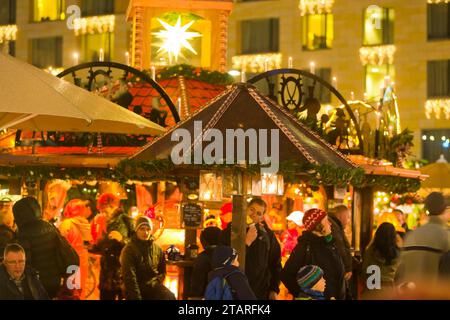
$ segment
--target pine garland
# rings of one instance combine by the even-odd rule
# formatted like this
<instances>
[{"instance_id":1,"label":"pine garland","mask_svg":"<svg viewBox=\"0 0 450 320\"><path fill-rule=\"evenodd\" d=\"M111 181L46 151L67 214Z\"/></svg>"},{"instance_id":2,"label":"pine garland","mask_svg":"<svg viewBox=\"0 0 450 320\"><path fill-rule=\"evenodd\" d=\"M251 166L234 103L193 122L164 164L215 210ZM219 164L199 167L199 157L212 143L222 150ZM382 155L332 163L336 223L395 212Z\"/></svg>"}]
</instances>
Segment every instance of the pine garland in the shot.
<instances>
[{"instance_id":1,"label":"pine garland","mask_svg":"<svg viewBox=\"0 0 450 320\"><path fill-rule=\"evenodd\" d=\"M197 80L211 84L218 85L231 85L234 81L233 77L226 73L215 71L210 71L210 70L185 64L178 65L167 67L163 69L158 73L157 78L158 81L165 80L179 76L184 76L184 77ZM146 70L143 72L151 77L151 71Z\"/></svg>"}]
</instances>

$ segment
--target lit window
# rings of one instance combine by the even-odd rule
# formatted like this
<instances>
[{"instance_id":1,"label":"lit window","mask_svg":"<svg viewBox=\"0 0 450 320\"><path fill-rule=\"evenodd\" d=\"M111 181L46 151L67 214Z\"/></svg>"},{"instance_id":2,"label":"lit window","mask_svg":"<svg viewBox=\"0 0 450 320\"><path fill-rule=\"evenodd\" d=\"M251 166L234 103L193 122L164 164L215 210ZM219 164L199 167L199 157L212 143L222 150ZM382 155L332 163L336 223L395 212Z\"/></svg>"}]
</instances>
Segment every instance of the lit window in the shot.
<instances>
[{"instance_id":1,"label":"lit window","mask_svg":"<svg viewBox=\"0 0 450 320\"><path fill-rule=\"evenodd\" d=\"M0 25L6 25L15 24L16 22L16 0L0 0Z\"/></svg>"},{"instance_id":2,"label":"lit window","mask_svg":"<svg viewBox=\"0 0 450 320\"><path fill-rule=\"evenodd\" d=\"M83 0L82 3L82 16L86 16L109 15L114 13L114 0Z\"/></svg>"},{"instance_id":3,"label":"lit window","mask_svg":"<svg viewBox=\"0 0 450 320\"><path fill-rule=\"evenodd\" d=\"M268 19L247 20L241 22L242 35L241 42L241 54L249 54L273 52L279 52L279 19L275 18Z\"/></svg>"},{"instance_id":4,"label":"lit window","mask_svg":"<svg viewBox=\"0 0 450 320\"><path fill-rule=\"evenodd\" d=\"M39 68L50 68L48 67L57 68L62 67L62 44L63 40L62 37L50 37L46 38L32 39L32 64Z\"/></svg>"},{"instance_id":5,"label":"lit window","mask_svg":"<svg viewBox=\"0 0 450 320\"><path fill-rule=\"evenodd\" d=\"M384 8L374 5L367 7L364 13L364 36L363 45L377 45L392 44L393 42L394 18L394 9Z\"/></svg>"},{"instance_id":6,"label":"lit window","mask_svg":"<svg viewBox=\"0 0 450 320\"><path fill-rule=\"evenodd\" d=\"M427 20L428 38L429 40L440 39L446 39L450 38L450 4L442 2L443 3L438 3L428 4L427 9Z\"/></svg>"},{"instance_id":7,"label":"lit window","mask_svg":"<svg viewBox=\"0 0 450 320\"><path fill-rule=\"evenodd\" d=\"M65 18L65 0L33 0L34 18L34 22L42 22L47 21L64 20Z\"/></svg>"},{"instance_id":8,"label":"lit window","mask_svg":"<svg viewBox=\"0 0 450 320\"><path fill-rule=\"evenodd\" d=\"M109 32L105 33L97 34L85 34L81 36L81 50L82 54L81 58L83 62L91 62L100 60L100 53L102 49L104 53L104 61L112 61L114 54L114 34Z\"/></svg>"},{"instance_id":9,"label":"lit window","mask_svg":"<svg viewBox=\"0 0 450 320\"><path fill-rule=\"evenodd\" d=\"M438 60L434 61L428 61L427 66L427 78L428 98L446 97L450 97L450 60Z\"/></svg>"},{"instance_id":10,"label":"lit window","mask_svg":"<svg viewBox=\"0 0 450 320\"><path fill-rule=\"evenodd\" d=\"M387 78L388 76L391 82L395 81L394 79L395 75L395 71L394 66L389 64L377 65L372 65L368 64L366 67L366 72L365 91L367 94L369 99L375 97L379 97L381 94L381 88L385 87L386 76Z\"/></svg>"},{"instance_id":11,"label":"lit window","mask_svg":"<svg viewBox=\"0 0 450 320\"><path fill-rule=\"evenodd\" d=\"M445 159L450 160L450 146L449 148L450 140L448 137L450 136L450 129L426 129L422 131L422 136L429 136L431 138L427 140L423 139L422 142L422 159L426 159L431 163L435 162L443 155Z\"/></svg>"},{"instance_id":12,"label":"lit window","mask_svg":"<svg viewBox=\"0 0 450 320\"><path fill-rule=\"evenodd\" d=\"M333 40L334 33L333 28L333 14L308 14L303 17L303 49L308 50L314 50L331 48Z\"/></svg>"}]
</instances>

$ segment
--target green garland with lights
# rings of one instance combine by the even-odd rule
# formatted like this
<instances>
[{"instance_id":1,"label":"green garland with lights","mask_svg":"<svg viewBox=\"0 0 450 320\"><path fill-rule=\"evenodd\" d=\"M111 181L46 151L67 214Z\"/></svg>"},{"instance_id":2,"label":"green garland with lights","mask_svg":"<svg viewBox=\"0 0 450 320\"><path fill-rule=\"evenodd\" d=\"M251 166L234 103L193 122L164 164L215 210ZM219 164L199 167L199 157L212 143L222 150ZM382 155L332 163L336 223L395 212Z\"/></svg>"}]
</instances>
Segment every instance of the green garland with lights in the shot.
<instances>
[{"instance_id":1,"label":"green garland with lights","mask_svg":"<svg viewBox=\"0 0 450 320\"><path fill-rule=\"evenodd\" d=\"M290 183L297 183L307 180L313 186L325 185L330 186L344 187L351 185L357 188L371 187L388 192L398 193L413 192L417 191L420 187L420 180L393 176L388 176L366 175L362 168L346 169L327 164L318 165L306 164L302 164L292 161L287 161L280 164L278 173L283 175L284 181ZM142 179L142 172L146 172L146 178L155 179L177 180L174 170L182 166L176 166L168 159L158 160L136 162L132 160L125 160L120 163L117 169L125 176L132 180ZM255 165L239 166L232 164L215 164L213 165L192 165L186 166L190 169L199 170L212 170L217 171L230 170L234 172L245 172L251 174L257 174L261 172L261 165Z\"/></svg>"},{"instance_id":2,"label":"green garland with lights","mask_svg":"<svg viewBox=\"0 0 450 320\"><path fill-rule=\"evenodd\" d=\"M251 174L259 174L261 169L260 165L239 166L227 164L175 166L170 159L157 160L137 162L130 160L124 160L115 168L87 168L44 166L0 166L0 176L8 178L20 178L48 180L57 179L69 179L90 181L94 180L103 181L107 180L119 182L123 184L130 180L166 180L175 181L179 179L173 170L184 167L193 170L211 170L218 171L229 170L233 172L245 172ZM287 183L298 183L306 180L313 186L325 185L330 186L344 187L351 185L357 188L371 187L387 192L397 193L416 192L420 187L420 180L416 179L388 176L365 175L363 168L345 169L326 164L319 165L301 164L291 161L280 163L279 172Z\"/></svg>"},{"instance_id":3,"label":"green garland with lights","mask_svg":"<svg viewBox=\"0 0 450 320\"><path fill-rule=\"evenodd\" d=\"M215 71L210 71L210 70L185 64L178 65L167 67L161 70L157 75L157 81L165 80L179 76L184 76L184 77L197 80L211 84L218 85L224 85L224 86L232 84L234 81L233 77L226 73ZM144 73L151 77L151 70L145 70Z\"/></svg>"}]
</instances>

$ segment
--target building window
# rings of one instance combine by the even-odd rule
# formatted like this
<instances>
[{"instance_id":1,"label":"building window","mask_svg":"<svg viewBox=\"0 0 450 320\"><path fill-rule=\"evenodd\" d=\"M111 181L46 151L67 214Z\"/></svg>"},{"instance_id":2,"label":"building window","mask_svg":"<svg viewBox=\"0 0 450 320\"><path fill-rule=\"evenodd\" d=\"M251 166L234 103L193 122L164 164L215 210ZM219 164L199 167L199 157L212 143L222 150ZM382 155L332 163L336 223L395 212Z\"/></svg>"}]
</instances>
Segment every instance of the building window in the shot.
<instances>
[{"instance_id":1,"label":"building window","mask_svg":"<svg viewBox=\"0 0 450 320\"><path fill-rule=\"evenodd\" d=\"M241 22L242 33L241 50L241 54L250 54L270 52L279 52L279 19L275 18L269 19L247 20Z\"/></svg>"},{"instance_id":2,"label":"building window","mask_svg":"<svg viewBox=\"0 0 450 320\"><path fill-rule=\"evenodd\" d=\"M428 130L422 130L422 158L427 160L430 162L436 162L442 154L446 159L448 161L450 161L450 150L449 146L450 142L450 129L430 129Z\"/></svg>"},{"instance_id":3,"label":"building window","mask_svg":"<svg viewBox=\"0 0 450 320\"><path fill-rule=\"evenodd\" d=\"M428 61L427 68L427 78L428 98L446 97L450 97L450 60L438 60L434 61Z\"/></svg>"},{"instance_id":4,"label":"building window","mask_svg":"<svg viewBox=\"0 0 450 320\"><path fill-rule=\"evenodd\" d=\"M334 27L333 29L333 14L329 13L324 14L308 14L303 17L303 31L302 35L303 39L302 41L304 50L315 50L331 48L332 47Z\"/></svg>"},{"instance_id":5,"label":"building window","mask_svg":"<svg viewBox=\"0 0 450 320\"><path fill-rule=\"evenodd\" d=\"M105 15L114 14L114 0L83 0L82 3L82 15L85 16L90 16Z\"/></svg>"},{"instance_id":6,"label":"building window","mask_svg":"<svg viewBox=\"0 0 450 320\"><path fill-rule=\"evenodd\" d=\"M63 41L62 37L51 37L47 38L32 39L32 64L39 68L47 68L51 67L54 68L58 68L62 67L62 45Z\"/></svg>"},{"instance_id":7,"label":"building window","mask_svg":"<svg viewBox=\"0 0 450 320\"><path fill-rule=\"evenodd\" d=\"M365 77L365 91L369 99L381 96L381 91L385 86L386 77L389 77L390 81L394 81L395 75L395 69L393 65L389 64L377 65L373 65L369 64L365 66L365 72L366 76Z\"/></svg>"},{"instance_id":8,"label":"building window","mask_svg":"<svg viewBox=\"0 0 450 320\"><path fill-rule=\"evenodd\" d=\"M65 20L65 11L66 7L65 4L65 0L33 0L33 22L40 22L61 20Z\"/></svg>"},{"instance_id":9,"label":"building window","mask_svg":"<svg viewBox=\"0 0 450 320\"><path fill-rule=\"evenodd\" d=\"M0 25L5 25L16 24L16 0L0 0Z\"/></svg>"},{"instance_id":10,"label":"building window","mask_svg":"<svg viewBox=\"0 0 450 320\"><path fill-rule=\"evenodd\" d=\"M331 92L326 88L317 82L315 86L314 97L318 99L322 104L331 102ZM315 70L315 75L322 79L331 84L332 81L331 76L332 72L331 68L320 68ZM314 80L303 76L303 86L302 90L305 97L309 97L309 91L308 87L313 85ZM304 71L309 71L308 69Z\"/></svg>"},{"instance_id":11,"label":"building window","mask_svg":"<svg viewBox=\"0 0 450 320\"><path fill-rule=\"evenodd\" d=\"M82 62L88 62L99 61L100 57L100 51L103 50L104 54L104 61L113 61L114 45L114 34L110 32L95 34L85 34L81 36L81 42Z\"/></svg>"},{"instance_id":12,"label":"building window","mask_svg":"<svg viewBox=\"0 0 450 320\"><path fill-rule=\"evenodd\" d=\"M427 4L427 20L428 38L429 40L440 39L446 39L450 38L450 4L442 2L443 3Z\"/></svg>"},{"instance_id":13,"label":"building window","mask_svg":"<svg viewBox=\"0 0 450 320\"><path fill-rule=\"evenodd\" d=\"M394 9L384 8L374 5L367 8L364 12L364 35L363 44L364 46L393 44L394 40Z\"/></svg>"}]
</instances>

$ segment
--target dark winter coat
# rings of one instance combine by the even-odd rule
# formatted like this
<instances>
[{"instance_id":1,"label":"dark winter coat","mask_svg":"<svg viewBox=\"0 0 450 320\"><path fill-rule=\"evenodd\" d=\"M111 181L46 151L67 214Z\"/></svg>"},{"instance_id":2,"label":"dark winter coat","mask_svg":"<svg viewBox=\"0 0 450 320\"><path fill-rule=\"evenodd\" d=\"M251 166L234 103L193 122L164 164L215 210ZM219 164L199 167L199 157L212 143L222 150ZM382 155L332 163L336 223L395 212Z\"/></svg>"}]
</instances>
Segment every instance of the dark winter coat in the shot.
<instances>
[{"instance_id":1,"label":"dark winter coat","mask_svg":"<svg viewBox=\"0 0 450 320\"><path fill-rule=\"evenodd\" d=\"M8 243L12 242L15 238L16 237L15 232L5 225L0 225L0 261L3 261L4 249Z\"/></svg>"},{"instance_id":2,"label":"dark winter coat","mask_svg":"<svg viewBox=\"0 0 450 320\"><path fill-rule=\"evenodd\" d=\"M23 293L19 290L15 283L10 277L5 268L6 267L0 264L0 300L50 300L40 280L39 279L38 272L33 269L29 267L26 267L24 272L25 276L22 282Z\"/></svg>"},{"instance_id":3,"label":"dark winter coat","mask_svg":"<svg viewBox=\"0 0 450 320\"><path fill-rule=\"evenodd\" d=\"M140 240L134 235L131 240L122 251L120 259L125 291L125 298L128 300L142 300L147 298L145 293L152 288L162 284L166 273L166 266L164 254L162 250L153 240L145 241Z\"/></svg>"},{"instance_id":4,"label":"dark winter coat","mask_svg":"<svg viewBox=\"0 0 450 320\"><path fill-rule=\"evenodd\" d=\"M232 272L234 273L226 278L227 282L230 287L233 294L234 300L256 300L257 298L251 288L248 280L245 274L241 271L235 266L230 265L228 266L211 271L208 276L208 283L216 277L224 277Z\"/></svg>"},{"instance_id":5,"label":"dark winter coat","mask_svg":"<svg viewBox=\"0 0 450 320\"><path fill-rule=\"evenodd\" d=\"M118 294L122 291L123 284L121 272L120 258L121 252L124 247L129 241L134 232L134 228L132 220L126 214L119 210L116 215L107 224L107 231L103 238L99 240L97 244L90 249L89 251L93 253L101 254L100 266L101 266L99 281L99 289L102 291L114 292ZM118 231L122 236L123 240L120 242L114 239L109 239L108 235L113 231Z\"/></svg>"},{"instance_id":6,"label":"dark winter coat","mask_svg":"<svg viewBox=\"0 0 450 320\"><path fill-rule=\"evenodd\" d=\"M345 232L341 222L336 217L329 216L329 220L331 223L332 234L335 241L335 245L341 257L344 264L345 272L352 272L352 262L351 247L349 242L345 234Z\"/></svg>"},{"instance_id":7,"label":"dark winter coat","mask_svg":"<svg viewBox=\"0 0 450 320\"><path fill-rule=\"evenodd\" d=\"M326 286L324 294L327 299L333 297L337 299L345 299L345 274L343 262L335 245L333 240L327 243L324 237L320 237L306 230L299 239L297 245L291 254L284 267L281 273L281 279L284 284L291 294L295 297L299 296L300 289L297 283L296 278L297 273L301 267L310 264L319 266L323 271L326 282Z\"/></svg>"},{"instance_id":8,"label":"dark winter coat","mask_svg":"<svg viewBox=\"0 0 450 320\"><path fill-rule=\"evenodd\" d=\"M52 224L37 217L31 212L22 212L19 219L15 216L15 220L18 227L17 238L18 242L22 245L25 250L28 264L39 272L40 279L50 298L54 298L60 289L62 276L60 268L57 261L58 241L58 231Z\"/></svg>"},{"instance_id":9,"label":"dark winter coat","mask_svg":"<svg viewBox=\"0 0 450 320\"><path fill-rule=\"evenodd\" d=\"M252 289L256 296L260 300L267 300L271 291L279 293L280 276L281 268L281 248L272 230L270 230L266 223L263 222L264 230L258 230L258 235L255 241L250 246L246 248L245 267L245 273ZM221 238L221 244L230 246L231 240L231 222L222 233Z\"/></svg>"},{"instance_id":10,"label":"dark winter coat","mask_svg":"<svg viewBox=\"0 0 450 320\"><path fill-rule=\"evenodd\" d=\"M189 297L203 297L206 287L208 283L208 274L213 270L212 265L212 255L214 250L216 246L210 246L212 247L207 247L204 251L200 253L196 259L195 259L191 277L191 285Z\"/></svg>"}]
</instances>

